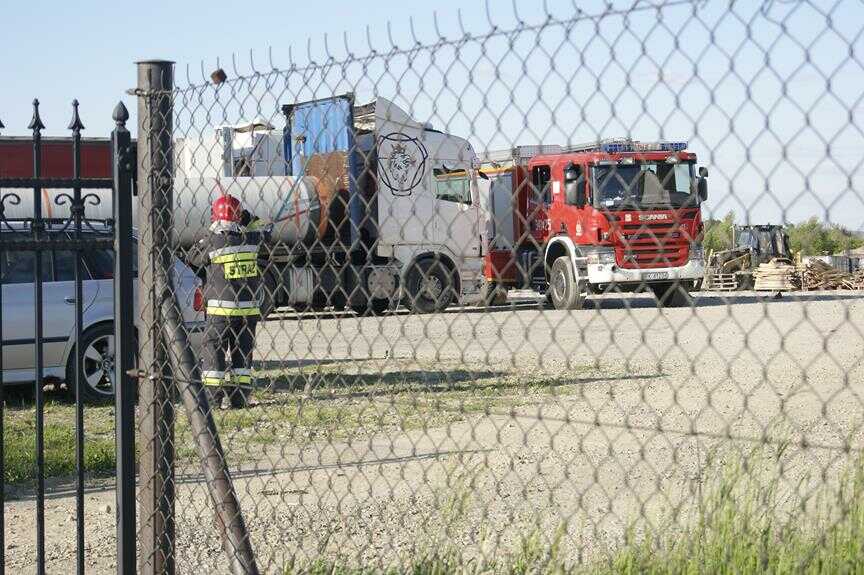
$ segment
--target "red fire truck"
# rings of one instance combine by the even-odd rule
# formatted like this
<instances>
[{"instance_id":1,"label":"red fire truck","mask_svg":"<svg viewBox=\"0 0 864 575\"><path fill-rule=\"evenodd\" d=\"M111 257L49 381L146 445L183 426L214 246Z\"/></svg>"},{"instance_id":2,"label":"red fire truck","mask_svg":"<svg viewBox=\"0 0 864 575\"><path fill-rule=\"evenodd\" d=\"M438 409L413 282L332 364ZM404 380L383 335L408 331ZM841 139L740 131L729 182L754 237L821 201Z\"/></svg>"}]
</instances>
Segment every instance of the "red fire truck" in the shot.
<instances>
[{"instance_id":1,"label":"red fire truck","mask_svg":"<svg viewBox=\"0 0 864 575\"><path fill-rule=\"evenodd\" d=\"M642 142L625 139L615 139L571 147L549 146L527 146L486 154L481 160L482 185L488 186L489 218L485 274L491 299L505 290L530 288L543 293L556 309L579 309L589 293L652 290L661 306L683 306L692 304L689 292L699 288L704 274L701 205L707 197L707 168L696 166L696 154L686 150L686 142Z\"/></svg>"}]
</instances>

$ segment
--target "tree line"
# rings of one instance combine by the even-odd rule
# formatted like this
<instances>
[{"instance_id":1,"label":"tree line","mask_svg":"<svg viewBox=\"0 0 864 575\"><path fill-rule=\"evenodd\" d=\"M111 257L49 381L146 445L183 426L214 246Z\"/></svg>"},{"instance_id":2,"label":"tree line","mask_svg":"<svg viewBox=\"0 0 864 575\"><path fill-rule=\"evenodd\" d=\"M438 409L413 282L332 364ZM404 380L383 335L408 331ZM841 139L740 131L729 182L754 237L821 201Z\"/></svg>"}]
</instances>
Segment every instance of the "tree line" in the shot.
<instances>
[{"instance_id":1,"label":"tree line","mask_svg":"<svg viewBox=\"0 0 864 575\"><path fill-rule=\"evenodd\" d=\"M800 223L786 225L792 253L800 253L804 256L813 255L826 255L841 254L849 250L855 249L864 245L864 239L842 226L835 224L828 224L815 217ZM705 221L705 230L703 244L706 253L728 249L732 246L732 231L735 224L735 213L730 211L723 219L709 219Z\"/></svg>"}]
</instances>

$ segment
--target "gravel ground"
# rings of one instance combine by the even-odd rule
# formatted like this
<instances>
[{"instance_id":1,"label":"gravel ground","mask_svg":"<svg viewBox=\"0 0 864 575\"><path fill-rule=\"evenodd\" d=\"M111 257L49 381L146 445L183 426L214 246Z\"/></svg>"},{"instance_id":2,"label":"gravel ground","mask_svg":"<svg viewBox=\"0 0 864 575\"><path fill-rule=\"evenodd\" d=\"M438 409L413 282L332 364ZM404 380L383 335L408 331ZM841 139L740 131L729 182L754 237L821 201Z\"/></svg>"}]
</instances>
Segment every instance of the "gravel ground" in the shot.
<instances>
[{"instance_id":1,"label":"gravel ground","mask_svg":"<svg viewBox=\"0 0 864 575\"><path fill-rule=\"evenodd\" d=\"M249 412L278 431L275 441L231 450L235 480L260 562L265 572L278 572L294 557L301 563L321 555L364 564L392 564L447 542L469 555L506 551L534 532L547 539L562 532L564 552L575 561L590 561L619 543L629 526L640 532L669 533L686 525L686 510L703 487L709 454L746 453L759 445L787 443L780 466L763 471L787 489L805 492L837 478L847 459L845 448L861 449L864 381L864 303L858 296L840 293L788 294L777 300L748 293L731 295L701 294L694 309L659 310L648 296L597 297L591 309L570 313L538 309L530 300L492 311L466 309L430 316L395 314L381 318L328 315L286 316L260 327L257 358L267 370L288 369L308 385L307 409L326 405L328 386L344 385L349 375L382 374L382 383L401 378L461 388L457 403L434 403L435 392L389 395L386 384L337 399L339 409L371 412L361 428L339 434L338 421L326 429L281 428L272 409L263 403ZM194 466L179 470L177 493L178 573L227 572L205 487ZM88 565L93 573L113 572L113 489L95 482L87 496ZM74 564L74 504L68 484L53 484L47 507L49 573L68 572ZM6 507L8 566L15 572L33 569L33 495L21 490ZM420 416L421 425L395 425L373 416L397 405ZM473 379L503 383L472 396Z\"/></svg>"}]
</instances>

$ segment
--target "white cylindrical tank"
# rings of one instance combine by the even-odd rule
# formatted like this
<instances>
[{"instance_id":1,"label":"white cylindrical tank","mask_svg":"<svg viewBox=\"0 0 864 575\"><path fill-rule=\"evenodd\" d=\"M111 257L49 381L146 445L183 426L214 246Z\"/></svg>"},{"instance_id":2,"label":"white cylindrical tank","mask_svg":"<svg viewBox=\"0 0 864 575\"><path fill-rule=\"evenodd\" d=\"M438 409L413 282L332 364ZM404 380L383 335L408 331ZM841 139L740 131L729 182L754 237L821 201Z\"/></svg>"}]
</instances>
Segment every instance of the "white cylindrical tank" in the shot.
<instances>
[{"instance_id":1,"label":"white cylindrical tank","mask_svg":"<svg viewBox=\"0 0 864 575\"><path fill-rule=\"evenodd\" d=\"M299 243L310 243L315 241L322 216L322 205L314 178L304 177L273 176L270 177L175 179L174 196L174 219L175 239L181 246L188 246L203 236L210 224L210 208L213 201L223 193L228 193L240 199L243 207L266 222L273 223L273 240L290 246Z\"/></svg>"},{"instance_id":2,"label":"white cylindrical tank","mask_svg":"<svg viewBox=\"0 0 864 575\"><path fill-rule=\"evenodd\" d=\"M328 227L327 218L336 219L340 217L332 208L330 198L321 198L314 177L301 177L276 176L268 177L175 179L173 210L175 240L181 247L187 247L202 237L210 225L210 205L222 193L229 193L241 200L243 207L266 222L273 223L273 240L290 246L300 243L310 244L320 240ZM45 189L41 191L43 218L66 219L70 217L70 201L64 195L71 196L73 190ZM82 196L87 198L85 213L88 219L107 219L112 217L112 190L82 190ZM21 202L15 206L9 198L5 203L5 218L10 219L33 217L33 190L4 190L2 196L14 192L19 196ZM137 200L133 205L133 221L139 229L144 224L138 220Z\"/></svg>"}]
</instances>

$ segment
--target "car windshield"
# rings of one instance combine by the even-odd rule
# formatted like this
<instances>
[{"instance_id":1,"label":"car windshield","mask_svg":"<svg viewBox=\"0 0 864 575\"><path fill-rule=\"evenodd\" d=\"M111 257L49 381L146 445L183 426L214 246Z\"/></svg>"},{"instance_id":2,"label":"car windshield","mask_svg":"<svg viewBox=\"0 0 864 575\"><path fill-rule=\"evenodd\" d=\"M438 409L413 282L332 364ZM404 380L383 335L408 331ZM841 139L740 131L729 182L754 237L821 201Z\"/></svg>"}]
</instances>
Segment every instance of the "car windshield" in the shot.
<instances>
[{"instance_id":1,"label":"car windshield","mask_svg":"<svg viewBox=\"0 0 864 575\"><path fill-rule=\"evenodd\" d=\"M698 204L698 197L694 181L692 163L638 162L633 164L617 164L597 165L592 168L595 207L606 209L633 209L667 207L675 208Z\"/></svg>"}]
</instances>

